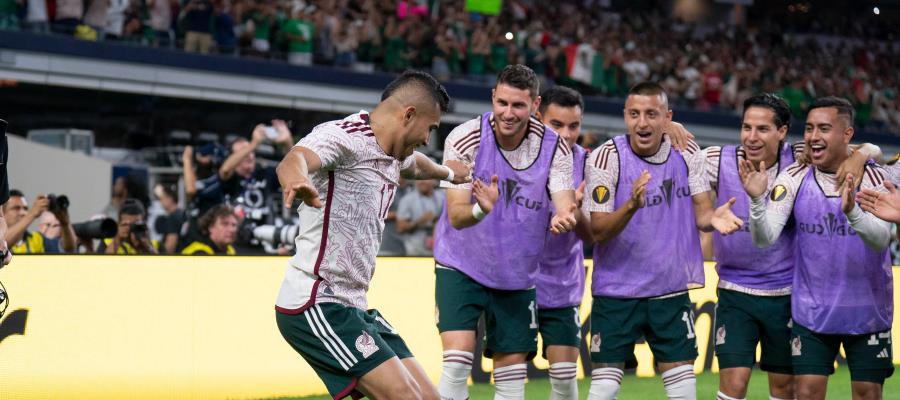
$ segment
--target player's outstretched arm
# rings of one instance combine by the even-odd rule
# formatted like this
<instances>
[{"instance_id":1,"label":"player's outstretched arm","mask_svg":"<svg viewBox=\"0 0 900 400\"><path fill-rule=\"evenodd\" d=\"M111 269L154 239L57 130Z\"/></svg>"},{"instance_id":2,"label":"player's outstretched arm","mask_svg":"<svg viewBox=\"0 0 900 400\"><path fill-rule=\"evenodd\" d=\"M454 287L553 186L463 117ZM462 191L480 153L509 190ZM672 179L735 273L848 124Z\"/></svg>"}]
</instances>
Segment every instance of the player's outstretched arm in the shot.
<instances>
[{"instance_id":1,"label":"player's outstretched arm","mask_svg":"<svg viewBox=\"0 0 900 400\"><path fill-rule=\"evenodd\" d=\"M684 151L688 148L688 143L695 138L693 134L688 131L682 124L670 120L664 132L669 137L674 148L679 151Z\"/></svg>"},{"instance_id":2,"label":"player's outstretched arm","mask_svg":"<svg viewBox=\"0 0 900 400\"><path fill-rule=\"evenodd\" d=\"M223 163L219 170L219 176L221 180L225 181L231 178L235 170L242 160L255 150L266 138L265 126L259 123L254 129L251 136L250 144L231 154Z\"/></svg>"},{"instance_id":3,"label":"player's outstretched arm","mask_svg":"<svg viewBox=\"0 0 900 400\"><path fill-rule=\"evenodd\" d=\"M470 172L469 168L459 161L452 160L448 160L445 165L437 164L424 154L415 151L411 156L415 158L408 168L401 170L401 174L405 179L420 180L434 179L439 180L444 180L456 184L466 183L471 181Z\"/></svg>"},{"instance_id":4,"label":"player's outstretched arm","mask_svg":"<svg viewBox=\"0 0 900 400\"><path fill-rule=\"evenodd\" d=\"M491 177L491 183L485 183L478 179L474 181L472 190L451 188L447 189L447 205L449 221L454 228L461 229L475 225L491 212L499 197L498 178L496 175ZM476 201L474 205L471 201L473 195Z\"/></svg>"},{"instance_id":5,"label":"player's outstretched arm","mask_svg":"<svg viewBox=\"0 0 900 400\"><path fill-rule=\"evenodd\" d=\"M321 168L321 159L311 150L302 146L295 146L287 153L277 167L276 172L283 191L283 201L285 208L290 208L295 198L302 200L307 205L318 208L323 206L316 189L309 179L309 174L314 172Z\"/></svg>"},{"instance_id":6,"label":"player's outstretched arm","mask_svg":"<svg viewBox=\"0 0 900 400\"><path fill-rule=\"evenodd\" d=\"M629 200L624 204L612 212L591 212L591 230L594 241L598 243L604 243L615 237L625 228L632 217L637 211L645 205L646 193L646 187L651 177L650 172L644 171L633 183Z\"/></svg>"},{"instance_id":7,"label":"player's outstretched arm","mask_svg":"<svg viewBox=\"0 0 900 400\"><path fill-rule=\"evenodd\" d=\"M864 189L856 194L856 200L864 211L868 212L886 221L900 224L900 193L892 182L885 180L884 185L889 193L884 193L870 189Z\"/></svg>"},{"instance_id":8,"label":"player's outstretched arm","mask_svg":"<svg viewBox=\"0 0 900 400\"><path fill-rule=\"evenodd\" d=\"M692 199L695 212L696 225L699 230L706 232L718 231L721 235L727 235L732 233L738 229L743 225L743 221L732 213L731 206L736 202L736 198L732 198L721 206L714 209L711 194L711 190L693 195Z\"/></svg>"},{"instance_id":9,"label":"player's outstretched arm","mask_svg":"<svg viewBox=\"0 0 900 400\"><path fill-rule=\"evenodd\" d=\"M845 180L844 185L840 187L840 192L842 203L842 210L847 217L848 222L858 235L868 247L876 251L882 251L889 245L891 237L891 223L883 220L869 213L863 211L856 201L857 193L852 183L854 180L852 176L848 175ZM879 187L874 188L878 192L885 191Z\"/></svg>"},{"instance_id":10,"label":"player's outstretched arm","mask_svg":"<svg viewBox=\"0 0 900 400\"><path fill-rule=\"evenodd\" d=\"M591 231L591 226L590 213L585 213L582 208L584 193L587 181L583 181L575 191L575 200L577 208L575 209L576 225L574 230L580 239L585 242L585 245L592 245L593 241L593 237Z\"/></svg>"}]
</instances>

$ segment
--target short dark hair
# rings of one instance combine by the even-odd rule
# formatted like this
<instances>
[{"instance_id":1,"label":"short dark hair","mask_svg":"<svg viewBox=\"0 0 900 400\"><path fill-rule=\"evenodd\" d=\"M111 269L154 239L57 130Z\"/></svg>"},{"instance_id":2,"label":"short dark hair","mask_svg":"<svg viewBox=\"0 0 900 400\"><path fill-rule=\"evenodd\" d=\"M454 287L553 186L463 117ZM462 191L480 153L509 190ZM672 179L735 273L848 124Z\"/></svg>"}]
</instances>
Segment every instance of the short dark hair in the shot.
<instances>
[{"instance_id":1,"label":"short dark hair","mask_svg":"<svg viewBox=\"0 0 900 400\"><path fill-rule=\"evenodd\" d=\"M9 192L9 197L25 197L22 191L21 191L17 189L10 189Z\"/></svg>"},{"instance_id":2,"label":"short dark hair","mask_svg":"<svg viewBox=\"0 0 900 400\"><path fill-rule=\"evenodd\" d=\"M826 108L831 107L836 108L839 116L845 116L849 118L849 125L852 126L855 118L855 110L852 104L847 99L834 96L828 96L826 97L818 98L808 107L807 114L811 111L818 108Z\"/></svg>"},{"instance_id":3,"label":"short dark hair","mask_svg":"<svg viewBox=\"0 0 900 400\"><path fill-rule=\"evenodd\" d=\"M582 95L575 90L564 86L554 86L544 91L541 95L542 100L538 110L543 114L551 104L566 108L575 107L579 107L583 112L584 108L584 101Z\"/></svg>"},{"instance_id":4,"label":"short dark hair","mask_svg":"<svg viewBox=\"0 0 900 400\"><path fill-rule=\"evenodd\" d=\"M226 204L220 204L213 207L203 214L198 221L198 225L202 234L205 235L209 235L209 229L218 219L229 216L234 216L235 210L230 206Z\"/></svg>"},{"instance_id":5,"label":"short dark hair","mask_svg":"<svg viewBox=\"0 0 900 400\"><path fill-rule=\"evenodd\" d=\"M535 72L530 68L521 64L514 64L504 67L499 73L497 77L497 82L495 88L501 84L505 84L521 90L528 90L531 97L535 98L538 94L540 90L540 82Z\"/></svg>"},{"instance_id":6,"label":"short dark hair","mask_svg":"<svg viewBox=\"0 0 900 400\"><path fill-rule=\"evenodd\" d=\"M774 114L774 122L777 129L786 126L790 129L791 117L791 113L790 108L785 100L779 96L773 93L760 93L746 99L743 104L743 108L742 119L750 107L758 107L770 109Z\"/></svg>"},{"instance_id":7,"label":"short dark hair","mask_svg":"<svg viewBox=\"0 0 900 400\"><path fill-rule=\"evenodd\" d=\"M668 98L664 88L659 84L655 82L649 81L645 81L637 84L632 87L629 91L628 96L634 95L649 96L660 96L668 108Z\"/></svg>"},{"instance_id":8,"label":"short dark hair","mask_svg":"<svg viewBox=\"0 0 900 400\"><path fill-rule=\"evenodd\" d=\"M158 186L163 193L165 195L173 199L177 202L178 200L178 195L176 190L174 186L173 185L165 184L159 184L159 186Z\"/></svg>"},{"instance_id":9,"label":"short dark hair","mask_svg":"<svg viewBox=\"0 0 900 400\"><path fill-rule=\"evenodd\" d=\"M450 98L444 86L432 76L426 72L414 70L407 70L387 85L382 94L381 101L384 101L392 96L397 90L409 85L414 85L428 93L434 102L438 104L442 112L447 112L449 109Z\"/></svg>"},{"instance_id":10,"label":"short dark hair","mask_svg":"<svg viewBox=\"0 0 900 400\"><path fill-rule=\"evenodd\" d=\"M126 198L122 203L119 209L119 214L120 219L122 215L139 215L144 216L146 215L145 208L141 202L141 201L135 198Z\"/></svg>"}]
</instances>

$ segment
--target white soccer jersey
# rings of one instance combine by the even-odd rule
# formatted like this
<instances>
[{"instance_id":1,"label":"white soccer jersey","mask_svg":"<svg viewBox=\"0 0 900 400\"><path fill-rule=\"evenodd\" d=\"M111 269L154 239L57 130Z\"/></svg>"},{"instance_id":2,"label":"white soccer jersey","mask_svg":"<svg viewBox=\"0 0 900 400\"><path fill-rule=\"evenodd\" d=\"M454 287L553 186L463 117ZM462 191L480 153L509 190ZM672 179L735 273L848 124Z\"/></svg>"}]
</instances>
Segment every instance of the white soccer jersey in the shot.
<instances>
[{"instance_id":1,"label":"white soccer jersey","mask_svg":"<svg viewBox=\"0 0 900 400\"><path fill-rule=\"evenodd\" d=\"M320 209L302 205L298 208L300 227L296 241L296 253L290 260L276 303L281 312L298 313L315 303L332 302L365 310L367 306L366 293L374 271L375 263L384 228L384 221L394 197L401 170L411 167L415 157L408 157L402 162L386 154L377 143L368 121L368 113L360 112L339 120L322 123L295 145L311 149L321 159L322 167L310 177L318 191L324 207Z\"/></svg>"},{"instance_id":2,"label":"white soccer jersey","mask_svg":"<svg viewBox=\"0 0 900 400\"><path fill-rule=\"evenodd\" d=\"M453 129L445 141L444 162L451 160L458 161L473 169L480 146L481 130L481 116L474 119L467 121ZM501 148L500 151L512 167L518 169L525 169L535 161L540 154L544 131L544 125L532 116L529 122L528 132L522 142L516 149L509 151ZM548 187L549 193L554 193L564 190L573 190L573 161L571 149L566 146L563 140L558 140L551 166ZM472 189L472 183L454 184L442 180L441 187L445 188ZM493 126L493 115L490 122Z\"/></svg>"}]
</instances>

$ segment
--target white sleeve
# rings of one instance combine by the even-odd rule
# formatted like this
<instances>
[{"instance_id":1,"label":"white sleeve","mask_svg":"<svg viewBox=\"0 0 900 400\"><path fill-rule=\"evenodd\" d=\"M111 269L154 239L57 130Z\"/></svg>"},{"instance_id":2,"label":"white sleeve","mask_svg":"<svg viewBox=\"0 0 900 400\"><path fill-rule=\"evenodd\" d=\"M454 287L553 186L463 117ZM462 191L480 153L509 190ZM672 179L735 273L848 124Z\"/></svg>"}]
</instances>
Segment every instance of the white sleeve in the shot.
<instances>
[{"instance_id":1,"label":"white sleeve","mask_svg":"<svg viewBox=\"0 0 900 400\"><path fill-rule=\"evenodd\" d=\"M776 179L772 190L765 196L750 199L750 228L752 240L757 247L764 248L769 246L777 240L781 233L793 210L794 202L807 168L795 164L781 172Z\"/></svg>"},{"instance_id":2,"label":"white sleeve","mask_svg":"<svg viewBox=\"0 0 900 400\"><path fill-rule=\"evenodd\" d=\"M349 151L350 140L342 129L331 123L325 123L317 126L307 135L298 141L295 146L299 146L307 148L315 153L321 159L322 170L333 170L336 166L346 162L347 155L353 152Z\"/></svg>"},{"instance_id":3,"label":"white sleeve","mask_svg":"<svg viewBox=\"0 0 900 400\"><path fill-rule=\"evenodd\" d=\"M701 151L699 146L692 140L688 142L686 150L682 153L687 165L689 177L689 187L692 196L698 194L706 192L710 190L710 184L706 169L706 157L705 152Z\"/></svg>"},{"instance_id":4,"label":"white sleeve","mask_svg":"<svg viewBox=\"0 0 900 400\"><path fill-rule=\"evenodd\" d=\"M480 146L480 118L468 121L458 126L451 131L445 141L443 157L443 163L452 160L460 162L469 168L474 169L477 151ZM472 190L472 182L456 184L442 180L439 187L446 188Z\"/></svg>"},{"instance_id":5,"label":"white sleeve","mask_svg":"<svg viewBox=\"0 0 900 400\"><path fill-rule=\"evenodd\" d=\"M550 169L548 184L548 189L550 194L565 190L574 190L573 183L573 156L571 150L565 147L565 142L559 138L555 151Z\"/></svg>"},{"instance_id":6,"label":"white sleeve","mask_svg":"<svg viewBox=\"0 0 900 400\"><path fill-rule=\"evenodd\" d=\"M614 144L611 140L590 153L585 166L585 195L588 205L582 207L589 212L613 212L614 208L619 165L617 152Z\"/></svg>"},{"instance_id":7,"label":"white sleeve","mask_svg":"<svg viewBox=\"0 0 900 400\"><path fill-rule=\"evenodd\" d=\"M864 211L855 203L853 208L847 216L848 221L853 228L868 247L876 251L882 251L890 244L891 236L891 223L880 219L869 213ZM888 193L883 184L885 177L885 171L881 168L877 167L867 166L862 184L862 188L874 190L883 193Z\"/></svg>"}]
</instances>

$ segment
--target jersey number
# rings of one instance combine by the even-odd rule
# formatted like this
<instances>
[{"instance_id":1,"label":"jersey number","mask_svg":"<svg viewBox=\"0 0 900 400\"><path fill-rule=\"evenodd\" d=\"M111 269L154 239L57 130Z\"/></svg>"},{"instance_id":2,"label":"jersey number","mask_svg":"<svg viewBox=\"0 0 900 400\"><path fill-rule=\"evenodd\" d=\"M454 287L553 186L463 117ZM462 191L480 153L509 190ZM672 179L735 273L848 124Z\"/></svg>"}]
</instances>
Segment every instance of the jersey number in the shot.
<instances>
[{"instance_id":1,"label":"jersey number","mask_svg":"<svg viewBox=\"0 0 900 400\"><path fill-rule=\"evenodd\" d=\"M384 184L381 191L380 212L380 219L386 219L388 215L389 209L393 199L395 193L396 187L394 184Z\"/></svg>"},{"instance_id":2,"label":"jersey number","mask_svg":"<svg viewBox=\"0 0 900 400\"><path fill-rule=\"evenodd\" d=\"M695 338L694 328L693 319L694 321L693 315L693 311L690 312L686 311L683 314L682 320L685 322L688 331L687 336L688 339L692 339Z\"/></svg>"}]
</instances>

